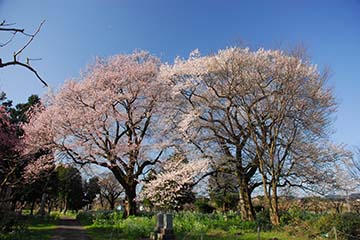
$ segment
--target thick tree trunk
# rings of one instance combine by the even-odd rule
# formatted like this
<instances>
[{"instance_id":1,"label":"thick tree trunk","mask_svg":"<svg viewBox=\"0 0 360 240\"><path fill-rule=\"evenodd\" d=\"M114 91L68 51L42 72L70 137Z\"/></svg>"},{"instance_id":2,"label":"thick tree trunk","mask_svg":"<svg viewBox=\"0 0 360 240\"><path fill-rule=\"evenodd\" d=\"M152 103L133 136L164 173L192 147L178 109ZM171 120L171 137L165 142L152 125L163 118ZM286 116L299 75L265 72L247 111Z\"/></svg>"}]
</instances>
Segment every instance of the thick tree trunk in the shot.
<instances>
[{"instance_id":1,"label":"thick tree trunk","mask_svg":"<svg viewBox=\"0 0 360 240\"><path fill-rule=\"evenodd\" d=\"M138 214L137 213L137 207L135 199L136 199L136 184L132 185L125 188L124 187L126 196L125 201L126 199L125 208L125 217Z\"/></svg>"},{"instance_id":2,"label":"thick tree trunk","mask_svg":"<svg viewBox=\"0 0 360 240\"><path fill-rule=\"evenodd\" d=\"M242 220L247 221L251 221L255 220L255 212L252 203L251 198L251 194L248 188L248 181L247 183L246 179L239 179L240 181L239 198L239 205L241 213L241 216Z\"/></svg>"}]
</instances>

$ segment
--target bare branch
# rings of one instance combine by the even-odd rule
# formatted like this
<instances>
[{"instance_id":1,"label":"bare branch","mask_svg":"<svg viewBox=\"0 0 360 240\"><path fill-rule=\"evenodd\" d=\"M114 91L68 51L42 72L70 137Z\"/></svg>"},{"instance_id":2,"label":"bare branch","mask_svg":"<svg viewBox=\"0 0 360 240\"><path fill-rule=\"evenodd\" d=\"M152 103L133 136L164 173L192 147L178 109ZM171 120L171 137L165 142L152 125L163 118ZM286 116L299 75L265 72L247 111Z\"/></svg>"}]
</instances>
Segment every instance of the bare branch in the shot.
<instances>
[{"instance_id":1,"label":"bare branch","mask_svg":"<svg viewBox=\"0 0 360 240\"><path fill-rule=\"evenodd\" d=\"M4 19L0 24L0 31L11 32L12 32L12 35L9 40L2 44L0 44L0 47L3 47L9 44L14 38L17 33L20 33L28 37L30 37L26 44L22 46L19 50L14 53L12 61L5 62L3 63L1 57L0 60L0 68L2 68L13 65L16 65L24 67L34 73L37 78L47 87L48 86L46 82L42 79L36 70L31 66L30 65L30 60L38 60L40 59L36 59L26 58L26 62L19 61L18 58L21 53L28 47L36 36L40 31L42 27L45 22L45 20L42 21L36 31L32 34L30 34L26 33L24 29L16 28L10 28L6 27L14 24L7 24Z\"/></svg>"}]
</instances>

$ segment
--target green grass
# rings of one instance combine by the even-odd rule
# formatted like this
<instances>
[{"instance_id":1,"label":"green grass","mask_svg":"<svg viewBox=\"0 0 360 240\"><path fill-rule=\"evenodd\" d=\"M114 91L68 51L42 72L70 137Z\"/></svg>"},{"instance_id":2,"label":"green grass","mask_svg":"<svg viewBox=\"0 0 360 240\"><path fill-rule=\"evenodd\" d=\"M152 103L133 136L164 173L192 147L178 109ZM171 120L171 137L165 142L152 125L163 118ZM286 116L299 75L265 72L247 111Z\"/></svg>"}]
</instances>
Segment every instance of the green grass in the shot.
<instances>
[{"instance_id":1,"label":"green grass","mask_svg":"<svg viewBox=\"0 0 360 240\"><path fill-rule=\"evenodd\" d=\"M254 222L244 222L237 216L225 216L221 214L197 214L184 212L175 214L174 225L176 239L181 240L195 240L199 239L206 240L233 240L237 239L244 240L257 240L256 225ZM121 214L116 212L93 212L89 215L86 213L82 213L80 219L84 224L88 235L94 240L108 240L113 239L126 240L136 240L149 237L155 226L155 217L130 217L126 219L122 219ZM267 231L260 234L262 240L268 240L275 237L281 240L306 240L298 237L291 237L284 232L278 231Z\"/></svg>"},{"instance_id":2,"label":"green grass","mask_svg":"<svg viewBox=\"0 0 360 240\"><path fill-rule=\"evenodd\" d=\"M28 216L23 220L19 224L13 231L6 233L0 233L0 240L46 240L50 239L53 231L56 227L56 220L53 218L46 218L32 217Z\"/></svg>"},{"instance_id":3,"label":"green grass","mask_svg":"<svg viewBox=\"0 0 360 240\"><path fill-rule=\"evenodd\" d=\"M231 233L217 229L209 230L206 234L200 235L202 234L180 233L176 233L176 239L181 240L201 240L199 239L208 240L258 240L256 233ZM122 232L121 230L113 227L101 227L87 226L86 229L89 236L94 240L108 240L112 239L123 240L136 240L141 238L141 236L132 236ZM267 232L261 233L261 240L268 240L275 237L281 240L306 240L298 237L291 237L283 232L273 232ZM149 237L150 233L142 237Z\"/></svg>"}]
</instances>

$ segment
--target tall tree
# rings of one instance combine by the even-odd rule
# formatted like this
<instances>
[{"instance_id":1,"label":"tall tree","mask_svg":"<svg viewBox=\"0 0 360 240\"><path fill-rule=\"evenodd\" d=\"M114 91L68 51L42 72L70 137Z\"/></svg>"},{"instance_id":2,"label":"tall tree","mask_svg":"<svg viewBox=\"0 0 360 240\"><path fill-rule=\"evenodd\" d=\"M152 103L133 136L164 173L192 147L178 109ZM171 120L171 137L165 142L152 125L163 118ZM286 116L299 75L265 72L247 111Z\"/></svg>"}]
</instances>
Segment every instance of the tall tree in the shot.
<instances>
[{"instance_id":1,"label":"tall tree","mask_svg":"<svg viewBox=\"0 0 360 240\"><path fill-rule=\"evenodd\" d=\"M84 200L84 205L86 205L89 207L86 209L91 209L91 205L95 199L98 194L100 194L100 190L99 179L98 177L92 177L84 182L83 187L84 193L84 197L83 202Z\"/></svg>"},{"instance_id":2,"label":"tall tree","mask_svg":"<svg viewBox=\"0 0 360 240\"><path fill-rule=\"evenodd\" d=\"M0 106L0 192L1 198L9 198L10 190L13 186L16 179L16 175L18 175L22 168L22 161L16 161L17 156L19 156L19 153L17 149L20 145L20 141L16 133L16 126L10 122L10 118L4 106ZM1 200L5 199L0 199Z\"/></svg>"},{"instance_id":3,"label":"tall tree","mask_svg":"<svg viewBox=\"0 0 360 240\"><path fill-rule=\"evenodd\" d=\"M27 114L32 107L40 102L38 96L34 95L30 96L27 103L17 104L14 108L11 101L6 99L6 94L2 93L0 96L1 107L0 116L0 183L0 205L4 203L9 207L9 203L12 202L13 210L18 201L22 202L29 200L35 202L39 196L35 196L44 193L48 176L51 171L54 167L52 159L53 159L51 152L45 149L36 149L36 151L30 152L25 151L22 126L27 122ZM34 189L36 187L39 189Z\"/></svg>"},{"instance_id":4,"label":"tall tree","mask_svg":"<svg viewBox=\"0 0 360 240\"><path fill-rule=\"evenodd\" d=\"M328 136L328 127L331 122L331 114L336 108L332 91L325 86L326 74L322 74L300 53L287 54L278 50L268 50L260 49L254 52L249 50L235 47L222 50L212 56L200 57L198 53L193 53L188 60L177 60L174 66L164 66L164 78L170 78L176 86L174 94L186 99L188 103L187 107L182 109L182 120L180 124L184 129L185 136L190 134L189 140L201 147L196 138L201 133L199 139L213 142L211 146L217 146L225 164L234 164L239 183L240 195L240 205L243 218L252 219L254 215L251 206L251 182L257 171L261 175L265 198L270 211L271 221L275 226L279 224L277 196L278 186L290 183L290 176L302 175L304 168L314 174L326 161L315 154L319 148ZM254 186L260 184L256 182Z\"/></svg>"},{"instance_id":5,"label":"tall tree","mask_svg":"<svg viewBox=\"0 0 360 240\"><path fill-rule=\"evenodd\" d=\"M336 106L332 92L325 84L327 75L319 72L308 60L297 54L288 55L280 51L271 51L259 50L254 55L252 77L254 84L253 90L248 96L252 99L252 103L247 110L247 114L250 125L251 135L259 161L258 160L259 171L262 177L265 198L269 205L271 222L275 225L279 225L278 194L278 186L284 181L288 180L287 175L298 174L305 170L319 171L318 165L327 164L316 153L319 148L328 136L329 125L331 121L331 115L334 111Z\"/></svg>"},{"instance_id":6,"label":"tall tree","mask_svg":"<svg viewBox=\"0 0 360 240\"><path fill-rule=\"evenodd\" d=\"M119 55L106 59L99 59L90 67L85 75L78 81L71 80L66 82L59 92L55 95L45 110L35 117L27 127L27 135L32 146L40 145L51 146L78 164L94 164L109 169L124 188L126 196L126 215L134 215L137 211L135 199L137 194L136 189L143 174L151 167L158 162L167 144L165 134L168 129L165 123L163 110L168 103L167 98L169 92L166 85L158 79L160 61L146 52L137 52L129 55Z\"/></svg>"},{"instance_id":7,"label":"tall tree","mask_svg":"<svg viewBox=\"0 0 360 240\"><path fill-rule=\"evenodd\" d=\"M236 174L239 187L239 205L243 220L254 220L255 214L251 202L251 193L260 183L251 182L258 168L257 157L254 153L250 133L249 124L245 115L245 105L249 103L246 94L251 85L250 80L246 78L246 71L245 67L251 64L244 52L239 49L232 51L228 50L220 51L217 55L201 57L197 51L192 52L188 60L177 60L174 65L163 66L163 77L172 81L175 86L173 94L180 104L176 106L180 113L178 118L180 130L186 138L204 153L215 159L214 168L220 171L230 171Z\"/></svg>"},{"instance_id":8,"label":"tall tree","mask_svg":"<svg viewBox=\"0 0 360 240\"><path fill-rule=\"evenodd\" d=\"M23 156L22 151L24 146L21 138L23 133L22 128L22 124L26 123L26 118L25 116L30 107L38 103L35 99L39 99L36 95L30 96L28 102L24 104L18 104L14 109L12 106L12 101L6 99L6 95L3 91L0 95L0 101L1 105L0 110L0 168L1 176L0 189L6 185L15 185L16 182L21 182L23 179L23 174L25 169L32 161L27 156ZM35 101L30 101L32 98Z\"/></svg>"},{"instance_id":9,"label":"tall tree","mask_svg":"<svg viewBox=\"0 0 360 240\"><path fill-rule=\"evenodd\" d=\"M83 205L84 194L82 184L82 178L79 170L74 167L66 165L61 165L56 168L56 170L58 177L59 184L58 190L60 201L62 201L62 208L65 214L67 210L76 210L80 209Z\"/></svg>"}]
</instances>

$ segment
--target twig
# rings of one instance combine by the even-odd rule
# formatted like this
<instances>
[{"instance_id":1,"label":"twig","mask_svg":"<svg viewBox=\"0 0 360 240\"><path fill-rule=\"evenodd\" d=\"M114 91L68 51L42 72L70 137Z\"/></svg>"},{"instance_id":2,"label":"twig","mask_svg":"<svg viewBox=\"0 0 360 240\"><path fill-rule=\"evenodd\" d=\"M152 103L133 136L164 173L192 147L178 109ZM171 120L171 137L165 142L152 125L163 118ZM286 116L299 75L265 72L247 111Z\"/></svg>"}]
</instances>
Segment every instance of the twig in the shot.
<instances>
[{"instance_id":1,"label":"twig","mask_svg":"<svg viewBox=\"0 0 360 240\"><path fill-rule=\"evenodd\" d=\"M34 38L39 32L40 31L42 26L45 22L45 20L43 20L40 24L38 28L33 35L29 35L31 36L28 42L20 49L15 53L14 54L14 60L16 60L16 58L29 44L30 46L30 44Z\"/></svg>"},{"instance_id":2,"label":"twig","mask_svg":"<svg viewBox=\"0 0 360 240\"><path fill-rule=\"evenodd\" d=\"M0 58L0 68L12 65L19 65L26 68L35 74L38 79L47 87L48 86L46 82L43 80L35 69L29 65L26 64L15 60L10 62L2 63Z\"/></svg>"},{"instance_id":3,"label":"twig","mask_svg":"<svg viewBox=\"0 0 360 240\"><path fill-rule=\"evenodd\" d=\"M4 44L0 44L0 47L6 46L9 42L11 42L15 35L19 32L24 35L30 37L30 38L26 43L25 45L21 47L18 51L14 53L13 57L13 61L11 61L3 63L1 57L0 60L0 68L13 65L18 65L26 68L35 74L35 75L46 87L48 86L46 82L42 79L38 73L34 68L30 66L30 60L40 60L38 59L33 59L27 58L25 63L17 60L18 57L31 43L35 37L40 31L42 27L45 22L45 20L42 21L36 31L32 34L25 33L25 29L13 28L7 28L4 26L8 26L11 24L6 24L5 20L0 23L0 31L8 31L13 32L13 36L5 43Z\"/></svg>"}]
</instances>

